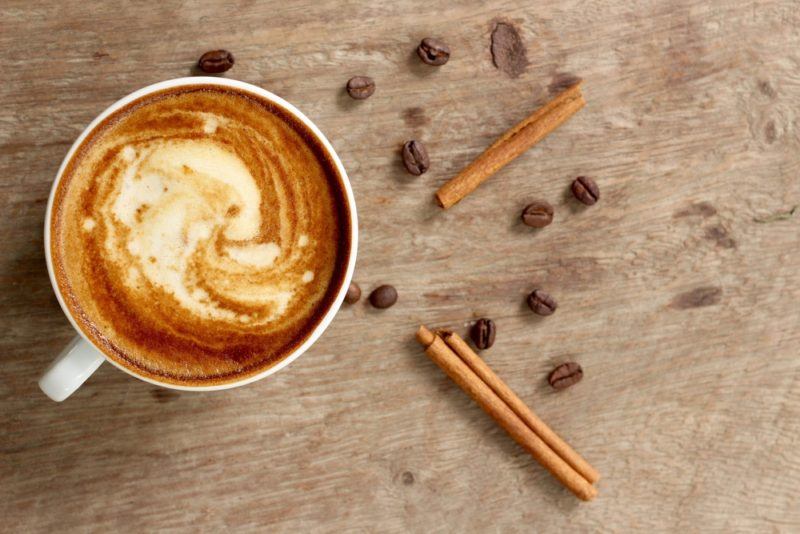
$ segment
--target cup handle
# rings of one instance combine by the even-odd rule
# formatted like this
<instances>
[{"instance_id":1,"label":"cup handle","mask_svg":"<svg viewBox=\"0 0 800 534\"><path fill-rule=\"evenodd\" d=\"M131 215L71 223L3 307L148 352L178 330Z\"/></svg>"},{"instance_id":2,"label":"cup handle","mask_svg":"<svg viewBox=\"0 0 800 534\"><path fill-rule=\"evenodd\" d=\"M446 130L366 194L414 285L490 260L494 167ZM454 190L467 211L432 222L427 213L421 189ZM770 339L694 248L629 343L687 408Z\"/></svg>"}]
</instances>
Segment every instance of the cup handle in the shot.
<instances>
[{"instance_id":1,"label":"cup handle","mask_svg":"<svg viewBox=\"0 0 800 534\"><path fill-rule=\"evenodd\" d=\"M81 336L76 336L62 351L43 374L38 382L39 387L48 397L57 402L63 401L78 389L97 369L105 359L103 355Z\"/></svg>"}]
</instances>

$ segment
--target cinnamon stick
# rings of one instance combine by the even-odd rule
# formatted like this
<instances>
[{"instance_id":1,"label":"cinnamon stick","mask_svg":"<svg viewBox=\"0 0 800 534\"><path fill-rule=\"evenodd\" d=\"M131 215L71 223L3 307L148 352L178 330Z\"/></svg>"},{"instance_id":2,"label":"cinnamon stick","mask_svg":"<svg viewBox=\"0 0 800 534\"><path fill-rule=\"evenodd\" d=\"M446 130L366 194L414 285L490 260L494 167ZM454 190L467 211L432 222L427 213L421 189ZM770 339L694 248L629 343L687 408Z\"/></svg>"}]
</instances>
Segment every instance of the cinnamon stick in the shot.
<instances>
[{"instance_id":1,"label":"cinnamon stick","mask_svg":"<svg viewBox=\"0 0 800 534\"><path fill-rule=\"evenodd\" d=\"M457 203L504 166L537 143L567 120L586 104L580 89L580 81L564 90L552 100L506 132L460 173L442 186L436 193L436 198L440 206L446 209Z\"/></svg>"},{"instance_id":2,"label":"cinnamon stick","mask_svg":"<svg viewBox=\"0 0 800 534\"><path fill-rule=\"evenodd\" d=\"M459 335L451 332L443 336L445 342L470 368L476 375L494 391L535 434L539 437L558 455L590 483L594 484L600 477L599 473L567 443L561 438L528 407L511 389L469 346Z\"/></svg>"},{"instance_id":3,"label":"cinnamon stick","mask_svg":"<svg viewBox=\"0 0 800 534\"><path fill-rule=\"evenodd\" d=\"M583 500L592 500L598 491L584 478L559 456L519 418L493 390L480 379L438 335L432 333L425 326L420 326L416 339L426 348L426 353L436 364L516 441L556 478L579 498Z\"/></svg>"}]
</instances>

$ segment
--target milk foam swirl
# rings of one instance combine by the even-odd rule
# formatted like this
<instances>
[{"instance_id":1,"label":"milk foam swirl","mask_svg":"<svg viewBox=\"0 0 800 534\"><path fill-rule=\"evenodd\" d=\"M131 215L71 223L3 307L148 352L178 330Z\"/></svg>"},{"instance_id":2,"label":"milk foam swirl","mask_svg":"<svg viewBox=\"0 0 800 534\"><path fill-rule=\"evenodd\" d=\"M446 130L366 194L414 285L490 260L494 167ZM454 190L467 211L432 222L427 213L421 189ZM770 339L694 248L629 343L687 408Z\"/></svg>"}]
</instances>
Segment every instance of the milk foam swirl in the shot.
<instances>
[{"instance_id":1,"label":"milk foam swirl","mask_svg":"<svg viewBox=\"0 0 800 534\"><path fill-rule=\"evenodd\" d=\"M219 92L195 92L152 101L133 110L104 130L76 162L64 193L56 233L63 248L64 285L100 337L112 345L114 353L141 370L186 379L231 374L286 354L319 318L319 307L330 301L331 283L341 269L343 224L329 170L314 146L286 121L253 102Z\"/></svg>"},{"instance_id":2,"label":"milk foam swirl","mask_svg":"<svg viewBox=\"0 0 800 534\"><path fill-rule=\"evenodd\" d=\"M137 145L125 145L115 162L119 178L112 192L97 212L107 230L105 248L108 261L127 267L129 289L151 287L171 293L188 312L204 317L261 324L282 317L301 283L305 269L299 267L310 251L299 248L298 229L289 227L289 217L279 216L285 236L261 236L261 197L258 186L246 165L234 154L218 146L212 140L180 140L168 139ZM284 203L263 208L279 212L289 207ZM300 211L298 226L305 220Z\"/></svg>"}]
</instances>

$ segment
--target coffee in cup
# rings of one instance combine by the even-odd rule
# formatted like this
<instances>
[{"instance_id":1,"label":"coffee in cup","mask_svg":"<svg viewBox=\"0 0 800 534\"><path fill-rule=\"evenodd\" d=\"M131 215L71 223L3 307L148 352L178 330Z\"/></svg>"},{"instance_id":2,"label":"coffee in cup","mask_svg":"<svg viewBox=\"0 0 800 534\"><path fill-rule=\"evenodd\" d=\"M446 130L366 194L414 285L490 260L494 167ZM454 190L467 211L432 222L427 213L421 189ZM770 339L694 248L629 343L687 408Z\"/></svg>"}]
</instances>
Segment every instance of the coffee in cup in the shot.
<instances>
[{"instance_id":1,"label":"coffee in cup","mask_svg":"<svg viewBox=\"0 0 800 534\"><path fill-rule=\"evenodd\" d=\"M315 331L343 288L351 250L352 221L343 179L321 141L304 122L276 103L237 87L203 84L169 88L143 96L110 114L88 134L67 164L54 194L50 224L52 272L66 307L84 335L109 358L135 374L162 383L184 386L214 386L237 382L267 370L291 354Z\"/></svg>"}]
</instances>

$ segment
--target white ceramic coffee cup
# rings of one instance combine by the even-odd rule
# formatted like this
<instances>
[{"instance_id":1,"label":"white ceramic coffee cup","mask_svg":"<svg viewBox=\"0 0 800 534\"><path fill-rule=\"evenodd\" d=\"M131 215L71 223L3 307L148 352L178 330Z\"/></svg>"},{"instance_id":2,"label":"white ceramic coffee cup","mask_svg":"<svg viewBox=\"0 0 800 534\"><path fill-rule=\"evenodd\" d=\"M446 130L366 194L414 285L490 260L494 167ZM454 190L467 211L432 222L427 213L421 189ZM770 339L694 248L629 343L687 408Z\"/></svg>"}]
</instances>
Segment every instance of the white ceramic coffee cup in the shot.
<instances>
[{"instance_id":1,"label":"white ceramic coffee cup","mask_svg":"<svg viewBox=\"0 0 800 534\"><path fill-rule=\"evenodd\" d=\"M243 82L229 79L212 77L187 77L160 82L131 93L110 106L92 121L71 146L58 171L50 193L45 216L44 239L46 261L51 283L62 309L78 334L58 356L44 373L38 383L43 392L56 401L62 401L78 389L93 372L106 360L123 371L144 381L166 388L190 391L206 391L227 389L247 384L264 378L287 366L305 352L323 333L341 306L351 280L355 264L358 238L358 227L356 207L351 186L344 167L330 143L314 123L290 103L262 88ZM51 254L51 220L56 189L70 160L85 138L109 115L131 102L154 92L180 86L205 84L232 87L249 92L277 104L291 113L308 127L322 144L334 163L343 183L351 220L351 245L346 272L339 293L319 324L301 345L278 363L258 374L225 384L208 386L182 386L159 381L140 375L108 358L82 331L66 305L55 278Z\"/></svg>"}]
</instances>

